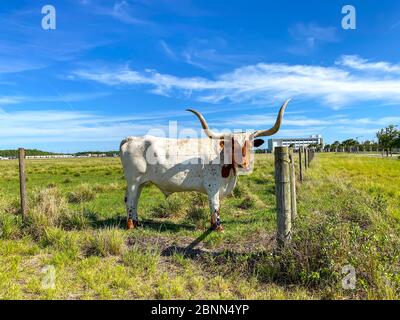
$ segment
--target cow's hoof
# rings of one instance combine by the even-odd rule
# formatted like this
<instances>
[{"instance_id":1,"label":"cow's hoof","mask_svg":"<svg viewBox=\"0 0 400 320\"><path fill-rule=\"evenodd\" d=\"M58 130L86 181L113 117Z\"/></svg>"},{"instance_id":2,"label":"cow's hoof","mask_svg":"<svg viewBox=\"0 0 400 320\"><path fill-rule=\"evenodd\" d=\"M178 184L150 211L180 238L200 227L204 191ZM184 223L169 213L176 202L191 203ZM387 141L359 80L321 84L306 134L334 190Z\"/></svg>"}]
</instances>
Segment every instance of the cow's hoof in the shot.
<instances>
[{"instance_id":1,"label":"cow's hoof","mask_svg":"<svg viewBox=\"0 0 400 320\"><path fill-rule=\"evenodd\" d=\"M220 224L218 225L212 225L212 230L214 230L214 231L223 233L224 231L224 227Z\"/></svg>"},{"instance_id":2,"label":"cow's hoof","mask_svg":"<svg viewBox=\"0 0 400 320\"><path fill-rule=\"evenodd\" d=\"M136 228L138 225L139 227L139 222L136 220L128 219L127 224L127 228L128 230Z\"/></svg>"}]
</instances>

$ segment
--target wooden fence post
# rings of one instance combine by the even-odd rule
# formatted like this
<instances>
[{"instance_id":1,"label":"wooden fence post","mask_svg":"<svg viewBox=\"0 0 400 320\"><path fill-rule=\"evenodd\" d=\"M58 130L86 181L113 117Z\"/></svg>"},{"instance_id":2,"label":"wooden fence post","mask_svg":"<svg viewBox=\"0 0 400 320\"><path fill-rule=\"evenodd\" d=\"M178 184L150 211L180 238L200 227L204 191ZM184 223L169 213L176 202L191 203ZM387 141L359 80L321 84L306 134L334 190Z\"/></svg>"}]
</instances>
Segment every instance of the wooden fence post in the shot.
<instances>
[{"instance_id":1,"label":"wooden fence post","mask_svg":"<svg viewBox=\"0 0 400 320\"><path fill-rule=\"evenodd\" d=\"M304 153L304 167L306 171L308 167L307 159L308 161L307 156L307 148L305 148L303 149Z\"/></svg>"},{"instance_id":2,"label":"wooden fence post","mask_svg":"<svg viewBox=\"0 0 400 320\"><path fill-rule=\"evenodd\" d=\"M26 217L27 213L27 201L26 197L27 197L26 189L26 185L25 164L25 149L23 148L19 148L19 170L20 190L20 200L22 217L23 221Z\"/></svg>"},{"instance_id":3,"label":"wooden fence post","mask_svg":"<svg viewBox=\"0 0 400 320\"><path fill-rule=\"evenodd\" d=\"M277 236L278 246L281 247L288 243L291 237L291 199L290 192L291 194L290 179L290 172L289 147L275 147L275 188L276 194L277 216Z\"/></svg>"},{"instance_id":4,"label":"wooden fence post","mask_svg":"<svg viewBox=\"0 0 400 320\"><path fill-rule=\"evenodd\" d=\"M290 176L291 206L291 223L293 223L297 215L297 211L296 192L296 181L295 166L295 162L293 148L289 149L290 169Z\"/></svg>"},{"instance_id":5,"label":"wooden fence post","mask_svg":"<svg viewBox=\"0 0 400 320\"><path fill-rule=\"evenodd\" d=\"M298 151L299 157L299 178L302 183L303 179L303 171L302 166L303 168L302 159L302 150L300 146Z\"/></svg>"}]
</instances>

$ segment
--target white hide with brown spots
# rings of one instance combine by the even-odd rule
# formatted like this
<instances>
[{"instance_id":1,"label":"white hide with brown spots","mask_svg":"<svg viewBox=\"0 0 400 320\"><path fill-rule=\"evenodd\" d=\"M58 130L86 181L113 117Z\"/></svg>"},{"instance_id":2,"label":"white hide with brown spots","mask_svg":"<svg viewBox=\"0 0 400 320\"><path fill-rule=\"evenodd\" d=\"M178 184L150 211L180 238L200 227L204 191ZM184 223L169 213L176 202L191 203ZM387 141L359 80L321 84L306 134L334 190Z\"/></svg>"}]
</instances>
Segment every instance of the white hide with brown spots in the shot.
<instances>
[{"instance_id":1,"label":"white hide with brown spots","mask_svg":"<svg viewBox=\"0 0 400 320\"><path fill-rule=\"evenodd\" d=\"M265 136L275 134L279 129L283 114L288 101L281 108L276 123L272 129L247 133L224 134L219 136L209 129L207 124L201 114L194 110L190 110L198 116L204 130L209 137L198 139L171 139L152 136L134 137L128 137L121 142L120 149L120 154L127 185L126 195L125 199L128 218L128 228L134 228L138 223L137 205L143 185L147 183L153 183L166 195L176 192L193 191L200 192L208 195L209 201L212 227L217 230L222 230L219 214L220 208L220 200L232 192L238 179L238 174L251 172L253 165L252 147L261 145L263 140L255 138L261 135Z\"/></svg>"}]
</instances>

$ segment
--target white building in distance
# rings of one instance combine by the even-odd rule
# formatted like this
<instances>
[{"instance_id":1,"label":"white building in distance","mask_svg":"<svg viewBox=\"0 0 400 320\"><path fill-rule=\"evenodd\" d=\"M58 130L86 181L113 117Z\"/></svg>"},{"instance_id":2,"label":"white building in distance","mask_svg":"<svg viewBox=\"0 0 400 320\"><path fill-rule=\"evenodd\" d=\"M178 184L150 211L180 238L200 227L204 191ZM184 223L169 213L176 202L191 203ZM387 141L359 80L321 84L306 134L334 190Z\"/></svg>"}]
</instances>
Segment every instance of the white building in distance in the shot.
<instances>
[{"instance_id":1,"label":"white building in distance","mask_svg":"<svg viewBox=\"0 0 400 320\"><path fill-rule=\"evenodd\" d=\"M290 145L294 145L294 149L298 149L301 147L307 147L312 144L313 144L324 145L322 136L320 135L311 135L310 137L306 138L291 138L273 139L269 139L268 142L268 150L269 152L273 152L275 147L289 147Z\"/></svg>"}]
</instances>

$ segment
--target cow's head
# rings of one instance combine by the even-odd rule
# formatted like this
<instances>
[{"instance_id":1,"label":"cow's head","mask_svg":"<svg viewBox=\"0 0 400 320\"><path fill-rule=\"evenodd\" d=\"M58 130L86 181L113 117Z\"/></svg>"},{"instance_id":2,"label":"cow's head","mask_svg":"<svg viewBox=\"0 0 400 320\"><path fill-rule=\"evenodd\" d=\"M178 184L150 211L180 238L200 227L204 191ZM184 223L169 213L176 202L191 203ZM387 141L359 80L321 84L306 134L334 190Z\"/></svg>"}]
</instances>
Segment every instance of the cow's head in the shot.
<instances>
[{"instance_id":1,"label":"cow's head","mask_svg":"<svg viewBox=\"0 0 400 320\"><path fill-rule=\"evenodd\" d=\"M218 139L221 147L224 149L224 163L226 166L225 175L229 173L232 168L236 173L236 169L239 169L239 172L249 172L253 166L253 155L252 151L253 147L260 147L264 142L264 140L257 137L270 136L279 131L285 109L290 100L289 98L280 108L276 121L272 128L265 130L257 130L253 132L245 132L226 134L218 134L211 130L208 125L202 114L195 110L191 109L186 110L195 114L199 119L203 129L207 136L212 139Z\"/></svg>"}]
</instances>

